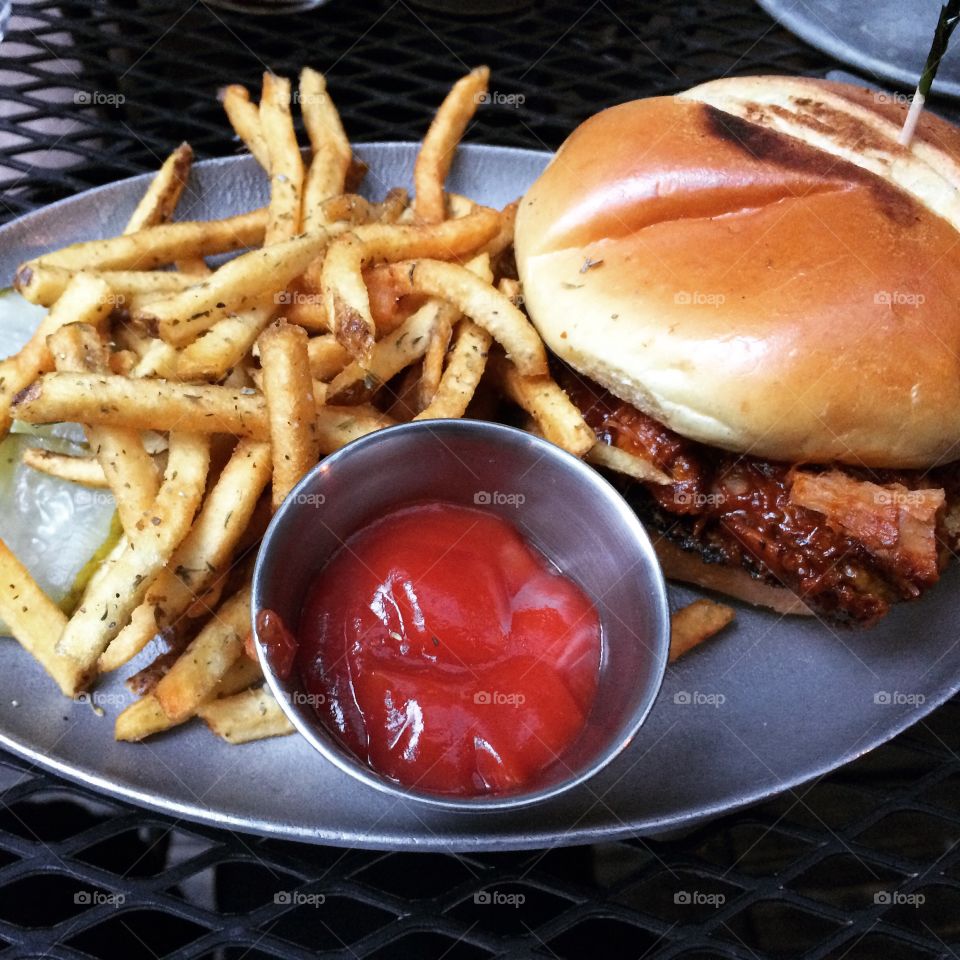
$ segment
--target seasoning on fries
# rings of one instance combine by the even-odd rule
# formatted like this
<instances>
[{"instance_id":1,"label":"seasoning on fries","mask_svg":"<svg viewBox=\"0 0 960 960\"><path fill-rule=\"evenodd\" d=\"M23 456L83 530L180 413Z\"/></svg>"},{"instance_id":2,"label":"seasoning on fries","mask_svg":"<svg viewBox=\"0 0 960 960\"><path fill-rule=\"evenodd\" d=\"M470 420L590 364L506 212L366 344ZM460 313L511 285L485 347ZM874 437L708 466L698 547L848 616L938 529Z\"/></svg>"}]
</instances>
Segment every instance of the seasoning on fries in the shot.
<instances>
[{"instance_id":1,"label":"seasoning on fries","mask_svg":"<svg viewBox=\"0 0 960 960\"><path fill-rule=\"evenodd\" d=\"M39 473L112 492L124 533L96 568L74 610L62 611L0 541L0 615L68 697L139 658L128 684L137 698L116 718L116 739L136 742L199 717L221 738L233 744L292 732L248 650L251 556L271 516L307 470L350 441L402 420L464 417L481 394L525 409L539 431L577 456L594 455L595 437L549 373L544 345L523 312L511 255L516 203L499 212L444 190L454 151L487 85L489 71L482 66L457 83L437 113L415 165L413 206L404 188L390 189L379 203L356 194L365 167L355 159L322 75L306 67L299 78L299 103L311 150L302 154L295 131L290 80L266 73L259 106L239 84L220 92L230 124L270 178L267 206L210 222L171 222L189 174L193 151L184 143L168 156L118 237L96 238L36 257L20 267L15 284L23 296L50 309L26 347L0 364L0 438L15 419L28 424L79 423L88 443L77 453L29 448L23 461ZM723 625L715 604L675 618L675 642L685 649ZM655 475L656 468L641 461L636 472ZM147 665L141 653L159 651Z\"/></svg>"}]
</instances>

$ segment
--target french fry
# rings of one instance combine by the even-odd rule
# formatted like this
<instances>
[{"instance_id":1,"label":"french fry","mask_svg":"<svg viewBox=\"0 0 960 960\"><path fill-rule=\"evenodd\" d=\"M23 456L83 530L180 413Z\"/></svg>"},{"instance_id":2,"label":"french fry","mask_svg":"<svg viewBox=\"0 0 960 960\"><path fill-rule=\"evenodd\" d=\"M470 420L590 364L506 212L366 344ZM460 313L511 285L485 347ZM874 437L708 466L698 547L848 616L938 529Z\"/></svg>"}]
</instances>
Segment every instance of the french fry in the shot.
<instances>
[{"instance_id":1,"label":"french fry","mask_svg":"<svg viewBox=\"0 0 960 960\"><path fill-rule=\"evenodd\" d=\"M197 712L213 732L229 743L236 744L293 733L294 729L279 704L265 686L231 696L209 701L201 706Z\"/></svg>"},{"instance_id":2,"label":"french fry","mask_svg":"<svg viewBox=\"0 0 960 960\"><path fill-rule=\"evenodd\" d=\"M309 231L331 222L322 206L325 200L345 192L345 185L351 161L352 151L337 110L330 97L322 74L308 67L301 72L299 86L301 110L312 151L312 157L304 188L303 203L303 216L304 228Z\"/></svg>"},{"instance_id":3,"label":"french fry","mask_svg":"<svg viewBox=\"0 0 960 960\"><path fill-rule=\"evenodd\" d=\"M147 227L170 221L188 177L193 158L193 152L189 144L183 142L165 161L132 214L124 231L125 235L135 233Z\"/></svg>"},{"instance_id":4,"label":"french fry","mask_svg":"<svg viewBox=\"0 0 960 960\"><path fill-rule=\"evenodd\" d=\"M361 226L334 241L330 246L323 261L319 288L324 292L328 317L333 317L334 331L340 341L356 359L363 360L367 358L376 336L376 327L371 312L369 295L361 273L364 265L374 260L393 261L424 257L458 257L478 248L488 241L499 228L499 214L495 211L481 207L468 217L424 227L376 224Z\"/></svg>"},{"instance_id":5,"label":"french fry","mask_svg":"<svg viewBox=\"0 0 960 960\"><path fill-rule=\"evenodd\" d=\"M324 406L318 411L317 426L321 455L328 455L350 442L360 437L397 423L391 417L368 405L359 404L354 406Z\"/></svg>"},{"instance_id":6,"label":"french fry","mask_svg":"<svg viewBox=\"0 0 960 960\"><path fill-rule=\"evenodd\" d=\"M259 110L260 128L268 149L271 190L268 221L264 241L265 245L292 238L300 232L304 167L290 112L291 93L289 80L266 71L263 76L263 87Z\"/></svg>"},{"instance_id":7,"label":"french fry","mask_svg":"<svg viewBox=\"0 0 960 960\"><path fill-rule=\"evenodd\" d=\"M735 619L735 611L732 607L701 597L672 614L669 660L673 662L722 630Z\"/></svg>"},{"instance_id":8,"label":"french fry","mask_svg":"<svg viewBox=\"0 0 960 960\"><path fill-rule=\"evenodd\" d=\"M272 503L275 511L305 473L320 460L316 409L305 330L281 321L268 327L258 340L263 378L263 390L267 405L273 464Z\"/></svg>"},{"instance_id":9,"label":"french fry","mask_svg":"<svg viewBox=\"0 0 960 960\"><path fill-rule=\"evenodd\" d=\"M585 456L587 461L595 466L603 467L617 471L640 480L657 483L663 485L669 485L674 482L669 476L649 461L629 452L613 446L598 440Z\"/></svg>"},{"instance_id":10,"label":"french fry","mask_svg":"<svg viewBox=\"0 0 960 960\"><path fill-rule=\"evenodd\" d=\"M270 166L269 151L261 129L259 110L250 100L248 91L242 85L232 84L220 90L220 98L227 116L237 135L244 143L263 169L269 172Z\"/></svg>"},{"instance_id":11,"label":"french fry","mask_svg":"<svg viewBox=\"0 0 960 960\"><path fill-rule=\"evenodd\" d=\"M236 312L286 288L327 245L330 235L324 230L245 253L224 264L207 279L179 294L142 306L138 319L157 324L161 337L173 346L184 347L230 312Z\"/></svg>"},{"instance_id":12,"label":"french fry","mask_svg":"<svg viewBox=\"0 0 960 960\"><path fill-rule=\"evenodd\" d=\"M398 328L377 342L374 346L369 360L365 363L354 361L338 374L330 384L328 394L330 402L338 402L349 396L352 400L358 384L362 386L364 395L372 393L403 369L424 355L430 341L431 332L446 315L446 306L433 300L427 303L413 314Z\"/></svg>"},{"instance_id":13,"label":"french fry","mask_svg":"<svg viewBox=\"0 0 960 960\"><path fill-rule=\"evenodd\" d=\"M105 488L109 486L99 461L94 456L72 456L53 452L39 448L27 448L23 454L22 461L33 469L56 478L93 488Z\"/></svg>"},{"instance_id":14,"label":"french fry","mask_svg":"<svg viewBox=\"0 0 960 960\"><path fill-rule=\"evenodd\" d=\"M63 694L72 697L84 686L87 679L81 665L56 651L57 642L67 622L66 616L54 602L43 592L23 565L2 540L0 540L0 616L10 628L16 640L34 657L57 684Z\"/></svg>"},{"instance_id":15,"label":"french fry","mask_svg":"<svg viewBox=\"0 0 960 960\"><path fill-rule=\"evenodd\" d=\"M146 228L138 232L109 239L80 242L26 262L17 271L16 288L25 295L34 268L55 267L70 271L93 269L98 271L121 270L152 270L180 259L229 252L262 243L267 221L267 210L259 210L219 220L166 223Z\"/></svg>"},{"instance_id":16,"label":"french fry","mask_svg":"<svg viewBox=\"0 0 960 960\"><path fill-rule=\"evenodd\" d=\"M440 313L431 335L430 342L424 357L419 387L418 408L422 410L429 406L438 390L443 371L443 367L455 323L459 318L459 313L448 303ZM490 266L490 255L485 253L468 262L467 268L489 283L493 283L493 276Z\"/></svg>"},{"instance_id":17,"label":"french fry","mask_svg":"<svg viewBox=\"0 0 960 960\"><path fill-rule=\"evenodd\" d=\"M546 439L577 457L583 457L597 442L596 435L586 422L581 412L562 389L549 375L526 377L520 375L515 366L503 357L494 358L493 365L498 382L505 394L532 416L539 430Z\"/></svg>"},{"instance_id":18,"label":"french fry","mask_svg":"<svg viewBox=\"0 0 960 960\"><path fill-rule=\"evenodd\" d=\"M136 543L129 542L123 552L107 565L102 576L91 579L78 608L65 627L57 645L57 653L74 658L86 674L91 673L100 655L126 623L155 578L166 565L178 545L187 534L202 496L209 463L209 445L206 438L193 434L172 432L170 438L168 461L163 483Z\"/></svg>"},{"instance_id":19,"label":"french fry","mask_svg":"<svg viewBox=\"0 0 960 960\"><path fill-rule=\"evenodd\" d=\"M241 440L205 500L198 516L166 567L151 584L143 601L123 628L99 657L100 672L109 672L126 663L142 649L155 634L176 623L227 563L249 525L258 500L270 477L270 450L268 444L259 441Z\"/></svg>"},{"instance_id":20,"label":"french fry","mask_svg":"<svg viewBox=\"0 0 960 960\"><path fill-rule=\"evenodd\" d=\"M211 695L228 670L243 654L244 640L251 627L250 618L250 589L247 585L223 604L159 682L152 693L171 722L180 722L193 714Z\"/></svg>"},{"instance_id":21,"label":"french fry","mask_svg":"<svg viewBox=\"0 0 960 960\"><path fill-rule=\"evenodd\" d=\"M162 732L178 725L169 718L152 692L134 702L119 714L115 722L115 739L119 741L138 742L154 734ZM228 697L241 692L263 677L258 665L246 657L242 657L232 665L215 689L210 699L221 697ZM186 717L181 723L190 718Z\"/></svg>"},{"instance_id":22,"label":"french fry","mask_svg":"<svg viewBox=\"0 0 960 960\"><path fill-rule=\"evenodd\" d=\"M505 349L509 358L524 377L544 375L548 372L546 351L537 333L525 315L503 294L460 265L428 259L390 264L389 271L398 287L409 293L418 292L450 302L462 313L487 330Z\"/></svg>"},{"instance_id":23,"label":"french fry","mask_svg":"<svg viewBox=\"0 0 960 960\"><path fill-rule=\"evenodd\" d=\"M349 354L332 333L310 338L307 345L311 372L314 379L325 382L330 381L345 368L351 359Z\"/></svg>"},{"instance_id":24,"label":"french fry","mask_svg":"<svg viewBox=\"0 0 960 960\"><path fill-rule=\"evenodd\" d=\"M181 273L159 270L75 270L54 266L34 266L27 271L21 270L14 284L23 297L33 303L43 306L50 306L62 295L73 277L80 275L87 275L104 281L109 285L111 306L134 309L141 300L183 290L195 284L197 280Z\"/></svg>"},{"instance_id":25,"label":"french fry","mask_svg":"<svg viewBox=\"0 0 960 960\"><path fill-rule=\"evenodd\" d=\"M492 339L488 332L468 319L464 319L459 322L448 362L436 392L429 405L417 414L413 419L457 418L463 416L481 380L486 364Z\"/></svg>"},{"instance_id":26,"label":"french fry","mask_svg":"<svg viewBox=\"0 0 960 960\"><path fill-rule=\"evenodd\" d=\"M267 301L253 306L235 314L229 314L218 321L203 335L175 354L175 376L182 380L205 380L218 381L247 356L256 340L277 310L272 298ZM164 344L170 350L174 349Z\"/></svg>"},{"instance_id":27,"label":"french fry","mask_svg":"<svg viewBox=\"0 0 960 960\"><path fill-rule=\"evenodd\" d=\"M179 370L180 356L174 347L157 338L152 338L140 358L129 374L135 378L147 378L176 379L180 377Z\"/></svg>"},{"instance_id":28,"label":"french fry","mask_svg":"<svg viewBox=\"0 0 960 960\"><path fill-rule=\"evenodd\" d=\"M497 257L514 244L515 223L520 200L515 200L504 207L500 214L500 228L498 232L485 246L484 251L491 257Z\"/></svg>"},{"instance_id":29,"label":"french fry","mask_svg":"<svg viewBox=\"0 0 960 960\"><path fill-rule=\"evenodd\" d=\"M85 431L88 444L96 457L114 497L124 531L133 541L139 537L144 517L159 492L159 475L154 462L143 446L139 432L134 429L86 426ZM107 369L109 352L96 330L88 324L73 323L62 327L47 339L58 371L102 373Z\"/></svg>"},{"instance_id":30,"label":"french fry","mask_svg":"<svg viewBox=\"0 0 960 960\"><path fill-rule=\"evenodd\" d=\"M44 372L54 370L54 361L47 344L47 338L66 323L80 322L101 325L112 310L109 286L101 280L84 276L80 276L72 280L53 308L43 319L26 345L16 354L0 362L0 439L7 434L11 423L10 409L14 397Z\"/></svg>"},{"instance_id":31,"label":"french fry","mask_svg":"<svg viewBox=\"0 0 960 960\"><path fill-rule=\"evenodd\" d=\"M269 438L265 404L261 396L218 386L180 384L162 380L132 379L116 375L101 376L88 374L54 373L44 375L19 395L12 409L15 416L27 422L44 423L75 421L91 424L142 429L165 430L173 424L180 430L202 433L228 433L265 439Z\"/></svg>"},{"instance_id":32,"label":"french fry","mask_svg":"<svg viewBox=\"0 0 960 960\"><path fill-rule=\"evenodd\" d=\"M414 208L418 221L425 223L438 223L445 218L444 185L456 148L488 85L489 68L482 66L473 70L454 85L438 110L425 136L415 163L414 174L415 195Z\"/></svg>"}]
</instances>

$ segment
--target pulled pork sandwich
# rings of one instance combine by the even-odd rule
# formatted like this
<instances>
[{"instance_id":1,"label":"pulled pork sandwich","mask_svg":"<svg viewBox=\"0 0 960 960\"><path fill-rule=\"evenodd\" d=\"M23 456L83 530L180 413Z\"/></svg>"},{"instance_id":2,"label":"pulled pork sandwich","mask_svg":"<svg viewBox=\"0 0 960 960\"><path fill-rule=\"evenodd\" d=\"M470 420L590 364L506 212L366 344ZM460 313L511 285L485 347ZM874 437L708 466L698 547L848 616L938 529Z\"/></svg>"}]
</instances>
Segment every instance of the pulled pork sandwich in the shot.
<instances>
[{"instance_id":1,"label":"pulled pork sandwich","mask_svg":"<svg viewBox=\"0 0 960 960\"><path fill-rule=\"evenodd\" d=\"M602 441L659 467L672 481L668 486L638 479L633 501L659 540L658 550L667 575L786 612L812 612L834 622L872 624L899 601L916 598L939 579L960 528L960 131L927 113L909 149L896 143L907 106L862 88L807 79L759 77L718 80L676 96L625 103L592 117L573 133L522 202L516 225L516 255L528 313L559 361L558 377Z\"/></svg>"}]
</instances>

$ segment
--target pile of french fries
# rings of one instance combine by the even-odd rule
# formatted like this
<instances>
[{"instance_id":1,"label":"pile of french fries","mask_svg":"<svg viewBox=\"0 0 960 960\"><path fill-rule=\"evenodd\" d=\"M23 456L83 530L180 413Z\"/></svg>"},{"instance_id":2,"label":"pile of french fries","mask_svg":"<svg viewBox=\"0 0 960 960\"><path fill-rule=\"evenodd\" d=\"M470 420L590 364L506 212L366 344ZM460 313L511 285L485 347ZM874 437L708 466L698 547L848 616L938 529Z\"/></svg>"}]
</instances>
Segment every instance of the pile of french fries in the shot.
<instances>
[{"instance_id":1,"label":"pile of french fries","mask_svg":"<svg viewBox=\"0 0 960 960\"><path fill-rule=\"evenodd\" d=\"M266 688L249 639L252 554L271 516L301 477L323 457L351 440L394 423L416 419L463 417L482 388L525 409L533 429L574 454L652 481L668 482L654 465L601 444L549 372L544 345L522 310L511 254L515 203L498 212L444 190L457 144L487 89L488 69L479 67L457 82L435 115L414 165L415 198L396 188L376 204L355 193L363 174L320 73L306 68L295 97L288 79L265 73L259 106L240 85L223 90L222 103L233 128L270 179L267 207L213 222L172 222L181 194L187 189L192 153L185 143L166 159L120 236L75 244L22 264L14 281L22 296L49 309L27 346L0 364L0 437L16 419L30 423L81 423L90 452L76 458L34 448L24 458L33 469L112 493L124 533L94 573L76 609L64 612L42 591L18 559L0 542L0 615L68 697L77 696L148 649L157 654L126 681L136 699L116 717L115 737L134 742L200 716L222 739L236 743L292 732L284 714ZM290 111L298 99L310 149L305 163ZM212 270L206 259L240 251Z\"/></svg>"}]
</instances>

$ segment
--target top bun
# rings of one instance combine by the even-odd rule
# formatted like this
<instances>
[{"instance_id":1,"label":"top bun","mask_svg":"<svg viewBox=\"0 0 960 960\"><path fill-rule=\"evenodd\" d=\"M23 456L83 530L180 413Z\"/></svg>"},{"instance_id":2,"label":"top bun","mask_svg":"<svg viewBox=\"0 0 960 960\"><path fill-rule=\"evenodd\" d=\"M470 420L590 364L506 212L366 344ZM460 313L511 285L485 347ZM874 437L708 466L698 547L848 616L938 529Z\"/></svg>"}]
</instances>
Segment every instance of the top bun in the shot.
<instances>
[{"instance_id":1,"label":"top bun","mask_svg":"<svg viewBox=\"0 0 960 960\"><path fill-rule=\"evenodd\" d=\"M960 456L960 130L926 113L908 150L896 142L907 108L892 97L843 84L781 76L716 80L681 95L626 103L598 114L576 129L522 201L516 224L516 254L528 312L551 349L571 366L684 436L737 452L790 462L838 462L877 467L925 467Z\"/></svg>"}]
</instances>

